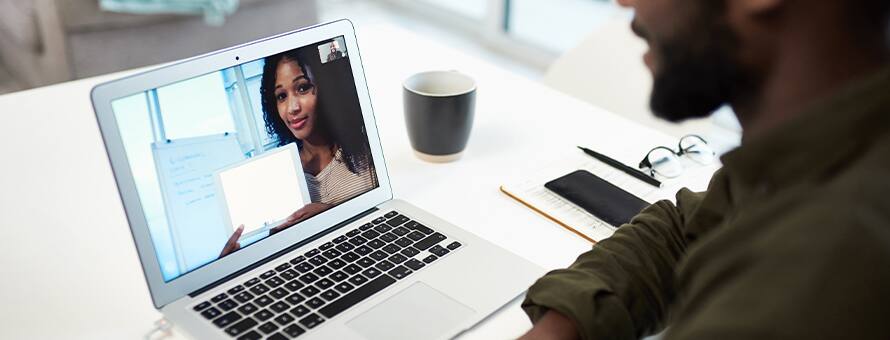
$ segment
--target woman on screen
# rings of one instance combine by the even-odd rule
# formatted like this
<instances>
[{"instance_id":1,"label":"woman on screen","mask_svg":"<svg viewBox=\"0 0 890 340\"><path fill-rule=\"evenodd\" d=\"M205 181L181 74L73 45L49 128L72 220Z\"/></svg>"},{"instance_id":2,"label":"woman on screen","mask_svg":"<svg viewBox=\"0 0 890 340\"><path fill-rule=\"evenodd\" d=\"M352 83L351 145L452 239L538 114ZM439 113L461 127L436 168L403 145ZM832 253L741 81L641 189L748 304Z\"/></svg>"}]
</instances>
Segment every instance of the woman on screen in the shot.
<instances>
[{"instance_id":1,"label":"woman on screen","mask_svg":"<svg viewBox=\"0 0 890 340\"><path fill-rule=\"evenodd\" d=\"M307 62L302 48L267 57L265 61L260 89L262 109L267 133L276 140L278 147L296 142L312 202L294 212L282 226L272 229L273 233L281 230L378 186L377 179L363 123L361 112L329 112L318 94L324 90L324 86L320 86ZM231 237L222 251L221 257L238 249L239 227Z\"/></svg>"}]
</instances>

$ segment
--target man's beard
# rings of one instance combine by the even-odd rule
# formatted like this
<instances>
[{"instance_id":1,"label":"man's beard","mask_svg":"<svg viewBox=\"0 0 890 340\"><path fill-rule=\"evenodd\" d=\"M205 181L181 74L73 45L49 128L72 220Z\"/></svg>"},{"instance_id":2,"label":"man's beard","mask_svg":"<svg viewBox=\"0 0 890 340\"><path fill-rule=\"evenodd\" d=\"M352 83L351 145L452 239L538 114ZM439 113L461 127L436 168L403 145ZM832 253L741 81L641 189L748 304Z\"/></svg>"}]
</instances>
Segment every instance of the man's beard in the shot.
<instances>
[{"instance_id":1,"label":"man's beard","mask_svg":"<svg viewBox=\"0 0 890 340\"><path fill-rule=\"evenodd\" d=\"M706 117L731 100L734 95L738 95L736 86L742 83L742 73L737 62L732 59L737 47L736 35L726 26L716 22L721 14L705 11L697 15L697 20L692 20L686 34L678 34L674 39L653 44L652 49L657 48L658 63L657 72L654 77L650 106L656 116L676 123L686 119Z\"/></svg>"}]
</instances>

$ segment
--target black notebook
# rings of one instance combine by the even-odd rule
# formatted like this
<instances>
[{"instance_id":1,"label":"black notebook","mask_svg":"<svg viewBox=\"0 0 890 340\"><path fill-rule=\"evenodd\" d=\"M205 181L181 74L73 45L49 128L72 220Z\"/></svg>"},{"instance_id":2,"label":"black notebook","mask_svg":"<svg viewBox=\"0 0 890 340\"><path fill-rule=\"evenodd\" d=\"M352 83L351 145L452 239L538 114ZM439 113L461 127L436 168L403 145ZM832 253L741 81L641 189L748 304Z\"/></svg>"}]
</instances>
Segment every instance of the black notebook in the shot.
<instances>
[{"instance_id":1,"label":"black notebook","mask_svg":"<svg viewBox=\"0 0 890 340\"><path fill-rule=\"evenodd\" d=\"M643 209L649 205L649 203L585 170L578 170L544 184L546 188L613 226L617 227L628 222Z\"/></svg>"}]
</instances>

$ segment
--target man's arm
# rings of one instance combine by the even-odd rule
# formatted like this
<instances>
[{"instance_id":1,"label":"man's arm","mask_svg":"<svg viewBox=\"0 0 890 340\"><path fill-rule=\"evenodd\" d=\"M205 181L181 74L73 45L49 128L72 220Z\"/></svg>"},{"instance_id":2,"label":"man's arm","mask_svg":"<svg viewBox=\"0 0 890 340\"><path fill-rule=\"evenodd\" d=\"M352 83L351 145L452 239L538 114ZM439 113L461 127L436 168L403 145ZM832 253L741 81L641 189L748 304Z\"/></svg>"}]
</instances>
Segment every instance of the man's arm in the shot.
<instances>
[{"instance_id":1,"label":"man's arm","mask_svg":"<svg viewBox=\"0 0 890 340\"><path fill-rule=\"evenodd\" d=\"M697 210L704 197L704 193L694 193L684 189L677 193L677 206L667 201L660 201L645 209L628 224L624 225L610 238L598 243L592 250L581 255L569 268L553 271L537 281L529 290L523 308L537 326L529 335L545 327L554 328L554 325L566 325L562 317L572 320L578 334L583 339L635 339L663 328L666 318L667 308L674 298L674 284L675 266L684 254L688 244L685 228L688 221ZM721 195L726 193L718 191L710 194Z\"/></svg>"}]
</instances>

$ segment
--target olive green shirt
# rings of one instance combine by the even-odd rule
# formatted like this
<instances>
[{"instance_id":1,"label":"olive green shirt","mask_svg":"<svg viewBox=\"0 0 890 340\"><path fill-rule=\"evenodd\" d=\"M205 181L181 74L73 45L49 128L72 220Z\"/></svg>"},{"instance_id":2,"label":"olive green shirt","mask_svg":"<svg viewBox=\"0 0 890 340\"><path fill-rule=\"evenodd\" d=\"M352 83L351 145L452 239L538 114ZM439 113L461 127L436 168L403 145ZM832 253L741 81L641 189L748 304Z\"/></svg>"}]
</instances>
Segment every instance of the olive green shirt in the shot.
<instances>
[{"instance_id":1,"label":"olive green shirt","mask_svg":"<svg viewBox=\"0 0 890 340\"><path fill-rule=\"evenodd\" d=\"M580 257L568 268L552 271L531 286L522 307L534 322L551 308L573 319L582 339L632 339L656 333L667 327L666 339L736 339L797 338L890 339L890 68L838 91L786 123L750 140L743 140L742 146L721 157L725 166L715 174L706 193L677 192L676 205L665 200L652 205Z\"/></svg>"}]
</instances>

